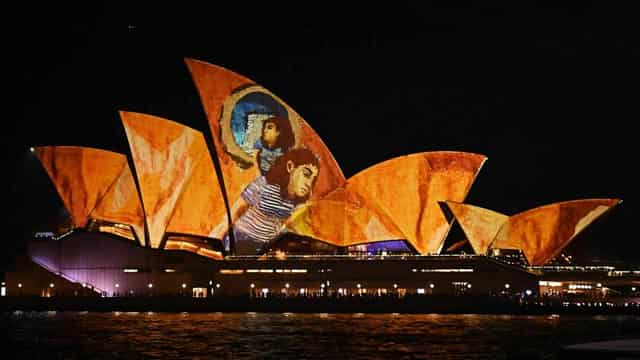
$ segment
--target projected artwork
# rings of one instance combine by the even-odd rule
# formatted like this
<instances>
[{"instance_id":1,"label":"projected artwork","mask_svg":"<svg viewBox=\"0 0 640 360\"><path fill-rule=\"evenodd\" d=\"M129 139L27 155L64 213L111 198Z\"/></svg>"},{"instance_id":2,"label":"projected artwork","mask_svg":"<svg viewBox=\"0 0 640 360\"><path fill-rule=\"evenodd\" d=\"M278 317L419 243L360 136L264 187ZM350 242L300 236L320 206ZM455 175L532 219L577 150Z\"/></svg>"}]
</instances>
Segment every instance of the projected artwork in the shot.
<instances>
[{"instance_id":1,"label":"projected artwork","mask_svg":"<svg viewBox=\"0 0 640 360\"><path fill-rule=\"evenodd\" d=\"M187 58L187 63L200 94L208 119L222 173L233 224L238 235L236 253L255 254L255 248L276 237L282 229L283 223L295 208L303 203L298 196L293 202L288 193L288 175L297 173L293 170L305 165L314 165L308 170L313 186L306 186L304 199L319 199L344 183L344 175L331 153L305 120L275 95L247 78L217 66ZM218 220L218 225L209 235L215 238L224 238L229 248L229 219L225 217ZM266 209L260 202L276 202L276 209ZM280 175L270 174L282 158ZM302 154L311 160L301 163L295 161ZM290 174L286 171L288 162L295 165ZM248 197L255 192L259 193L263 200Z\"/></svg>"},{"instance_id":2,"label":"projected artwork","mask_svg":"<svg viewBox=\"0 0 640 360\"><path fill-rule=\"evenodd\" d=\"M266 174L277 158L294 147L296 137L293 132L292 125L287 110L269 94L258 89L248 88L235 93L230 97L228 102L234 102L230 117L223 117L221 126L222 130L222 140L227 151L240 167L250 167L257 164L262 175ZM231 131L231 136L227 133Z\"/></svg>"},{"instance_id":3,"label":"projected artwork","mask_svg":"<svg viewBox=\"0 0 640 360\"><path fill-rule=\"evenodd\" d=\"M284 222L296 207L308 200L321 170L317 157L309 150L302 148L298 148L289 151L277 159L264 176L260 176L245 188L232 208L233 232L236 243L235 249L237 254L259 254L274 239L280 234ZM230 250L230 238L228 233L225 237L225 249Z\"/></svg>"},{"instance_id":4,"label":"projected artwork","mask_svg":"<svg viewBox=\"0 0 640 360\"><path fill-rule=\"evenodd\" d=\"M380 254L387 252L402 253L439 254L454 220L458 220L477 254L485 254L489 248L521 249L532 265L545 264L588 225L618 203L618 199L596 199L559 203L531 210L511 217L462 203L487 158L480 154L451 151L437 151L409 154L377 163L346 179L333 156L322 140L301 116L274 94L247 78L221 67L192 59L185 59L202 101L210 132L206 134L179 123L151 115L129 112L120 113L130 149L131 170L125 156L102 150L77 147L42 147L34 150L54 183L77 229L97 224L98 230L139 240L141 245L165 250L184 250L215 259L228 255L257 255L269 250L285 251L293 241L308 242L303 246L291 245L291 249L314 249L325 252L340 251ZM213 140L211 150L206 138Z\"/></svg>"}]
</instances>

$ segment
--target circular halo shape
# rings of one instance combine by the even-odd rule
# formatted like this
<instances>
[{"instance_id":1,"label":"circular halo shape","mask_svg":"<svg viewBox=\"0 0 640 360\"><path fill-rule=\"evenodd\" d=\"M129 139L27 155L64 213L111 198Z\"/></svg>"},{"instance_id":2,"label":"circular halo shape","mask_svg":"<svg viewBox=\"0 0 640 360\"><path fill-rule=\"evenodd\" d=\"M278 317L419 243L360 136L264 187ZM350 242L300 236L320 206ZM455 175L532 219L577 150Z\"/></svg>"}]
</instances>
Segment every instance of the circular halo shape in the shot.
<instances>
[{"instance_id":1,"label":"circular halo shape","mask_svg":"<svg viewBox=\"0 0 640 360\"><path fill-rule=\"evenodd\" d=\"M246 96L253 94L261 94L266 96L271 99L286 111L286 116L290 123L295 140L293 148L297 148L300 144L301 132L300 125L298 121L299 115L294 111L279 98L261 86L257 85L242 87L235 90L224 101L220 120L221 138L224 149L236 163L240 168L249 168L256 164L255 154L249 153L238 144L232 128L232 116L237 104L243 100Z\"/></svg>"}]
</instances>

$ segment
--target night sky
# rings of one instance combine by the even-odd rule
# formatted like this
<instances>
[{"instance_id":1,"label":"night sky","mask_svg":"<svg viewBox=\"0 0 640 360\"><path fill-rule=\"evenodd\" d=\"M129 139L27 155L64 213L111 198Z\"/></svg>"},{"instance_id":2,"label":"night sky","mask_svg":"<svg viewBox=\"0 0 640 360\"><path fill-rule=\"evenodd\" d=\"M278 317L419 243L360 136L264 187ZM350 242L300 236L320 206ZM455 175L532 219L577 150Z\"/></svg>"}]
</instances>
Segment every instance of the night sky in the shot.
<instances>
[{"instance_id":1,"label":"night sky","mask_svg":"<svg viewBox=\"0 0 640 360\"><path fill-rule=\"evenodd\" d=\"M57 2L47 5L26 4L6 11L10 37L4 57L11 60L4 70L19 80L4 108L18 108L17 115L4 115L2 139L9 203L3 240L7 250L4 263L23 251L26 237L60 217L62 205L43 169L27 148L42 145L83 145L127 153L128 146L117 110L137 111L168 118L210 134L200 99L182 58L189 57L220 65L254 80L287 102L318 132L348 177L367 167L399 155L425 151L446 150L474 152L489 156L465 202L511 215L527 209L559 201L603 197L622 198L625 202L592 225L567 250L596 259L624 260L638 263L640 246L634 227L638 220L636 161L633 148L638 140L632 126L640 118L639 101L640 29L633 8L612 7L612 2L504 1L442 1L360 6L337 2L315 2L277 7L240 2L235 5L205 5L181 1L179 7L150 3L146 5L111 2L105 4L73 6Z\"/></svg>"}]
</instances>

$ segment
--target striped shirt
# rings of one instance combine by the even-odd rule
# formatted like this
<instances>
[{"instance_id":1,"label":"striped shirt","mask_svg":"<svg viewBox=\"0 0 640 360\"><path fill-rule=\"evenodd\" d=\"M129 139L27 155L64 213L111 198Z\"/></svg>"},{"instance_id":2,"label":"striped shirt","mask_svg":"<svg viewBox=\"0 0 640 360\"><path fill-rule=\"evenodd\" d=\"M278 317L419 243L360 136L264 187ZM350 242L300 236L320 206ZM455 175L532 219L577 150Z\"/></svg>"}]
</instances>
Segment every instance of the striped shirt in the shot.
<instances>
[{"instance_id":1,"label":"striped shirt","mask_svg":"<svg viewBox=\"0 0 640 360\"><path fill-rule=\"evenodd\" d=\"M290 215L296 206L292 201L282 198L280 186L267 183L265 177L261 176L255 180L243 190L241 196L250 206L247 210L235 223L235 229L240 231L252 238L258 241L267 242L273 239L279 234L282 224Z\"/></svg>"}]
</instances>

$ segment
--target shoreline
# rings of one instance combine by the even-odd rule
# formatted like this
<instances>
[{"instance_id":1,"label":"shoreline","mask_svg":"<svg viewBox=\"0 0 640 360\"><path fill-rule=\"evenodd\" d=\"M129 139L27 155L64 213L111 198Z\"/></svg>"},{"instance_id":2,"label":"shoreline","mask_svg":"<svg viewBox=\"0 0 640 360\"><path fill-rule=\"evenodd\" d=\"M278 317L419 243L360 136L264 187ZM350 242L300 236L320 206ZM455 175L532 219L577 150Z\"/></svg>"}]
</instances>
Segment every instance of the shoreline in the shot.
<instances>
[{"instance_id":1,"label":"shoreline","mask_svg":"<svg viewBox=\"0 0 640 360\"><path fill-rule=\"evenodd\" d=\"M562 301L544 303L537 300L523 302L487 297L447 297L431 298L419 297L399 299L395 298L382 299L362 298L337 299L331 298L250 298L246 297L230 298L216 298L158 297L105 298L95 297L5 297L0 300L0 312L25 311L81 311L104 312L251 312L278 313L397 313L420 314L466 314L519 315L558 315L562 314L607 315L633 315L640 316L640 303L618 304L595 302L570 303L564 306Z\"/></svg>"}]
</instances>

